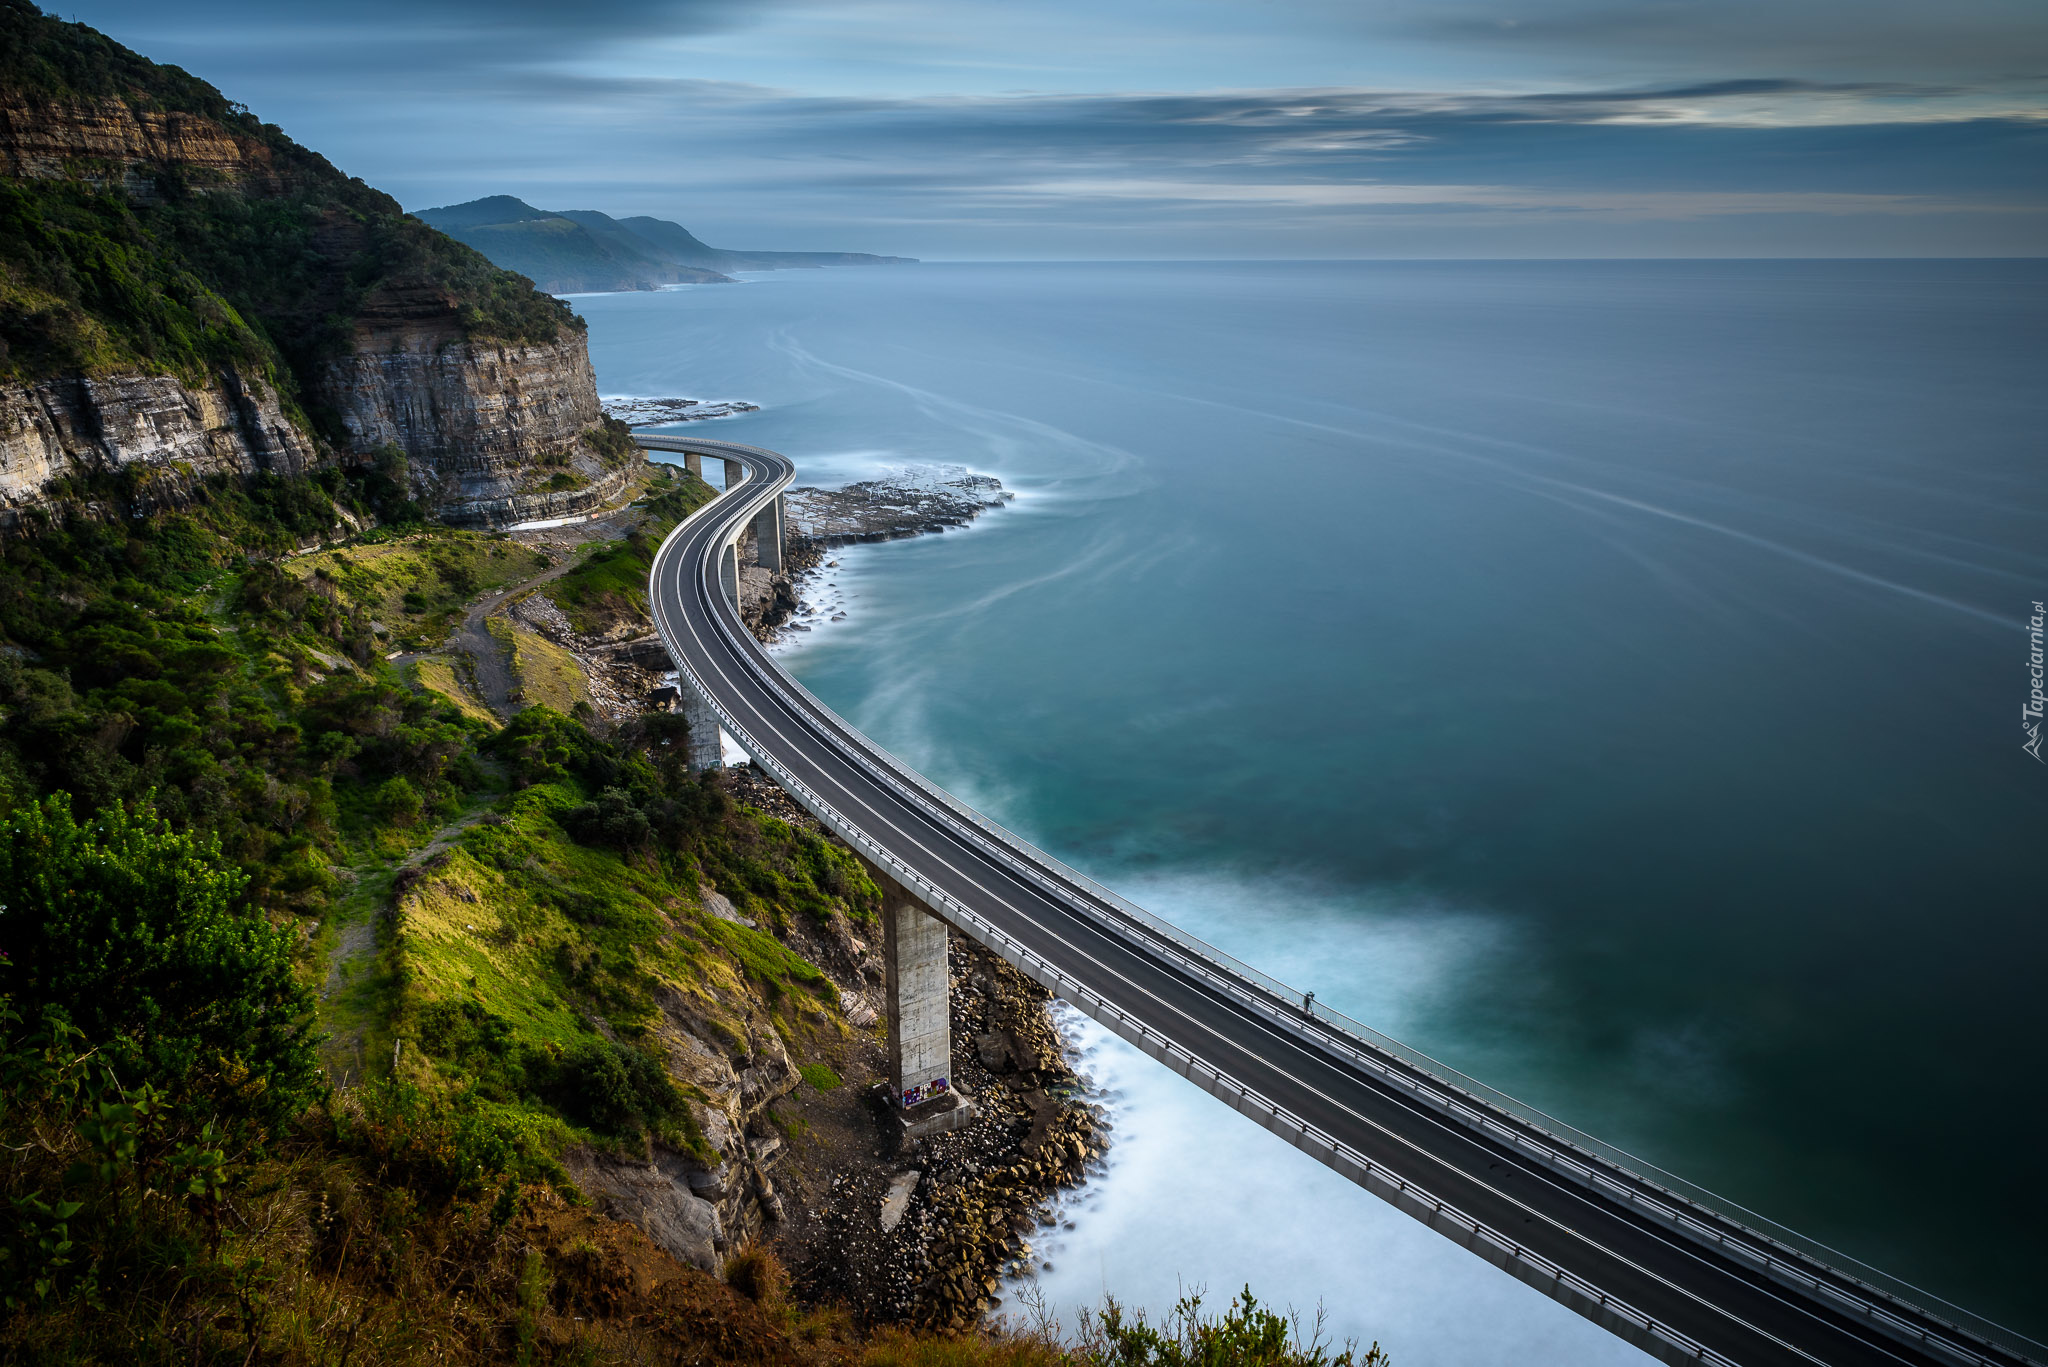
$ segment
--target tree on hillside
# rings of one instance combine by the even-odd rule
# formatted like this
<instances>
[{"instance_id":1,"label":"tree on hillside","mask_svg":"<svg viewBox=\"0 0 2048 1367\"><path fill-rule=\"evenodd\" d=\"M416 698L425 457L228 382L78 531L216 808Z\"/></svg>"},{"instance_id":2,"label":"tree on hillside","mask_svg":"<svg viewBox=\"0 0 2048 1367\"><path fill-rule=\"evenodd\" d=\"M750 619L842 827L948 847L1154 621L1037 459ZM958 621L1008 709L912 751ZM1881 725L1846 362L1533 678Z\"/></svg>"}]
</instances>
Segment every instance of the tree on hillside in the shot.
<instances>
[{"instance_id":1,"label":"tree on hillside","mask_svg":"<svg viewBox=\"0 0 2048 1367\"><path fill-rule=\"evenodd\" d=\"M270 1133L309 1104L321 1087L313 1036L313 1000L291 965L292 929L273 923L244 897L249 880L226 861L216 840L174 832L145 801L133 813L112 805L82 824L73 819L68 797L59 793L0 820L0 992L29 1020L57 1015L76 1027L124 1086L152 1085L170 1098L191 1098L232 1126Z\"/></svg>"}]
</instances>

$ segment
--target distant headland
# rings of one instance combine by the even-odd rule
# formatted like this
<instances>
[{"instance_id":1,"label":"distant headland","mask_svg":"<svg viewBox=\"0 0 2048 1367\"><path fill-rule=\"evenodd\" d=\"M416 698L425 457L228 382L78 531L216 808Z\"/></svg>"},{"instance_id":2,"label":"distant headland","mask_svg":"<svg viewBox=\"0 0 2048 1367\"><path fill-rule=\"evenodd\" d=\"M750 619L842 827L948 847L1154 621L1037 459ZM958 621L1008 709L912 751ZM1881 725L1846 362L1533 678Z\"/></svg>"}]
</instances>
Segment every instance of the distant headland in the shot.
<instances>
[{"instance_id":1,"label":"distant headland","mask_svg":"<svg viewBox=\"0 0 2048 1367\"><path fill-rule=\"evenodd\" d=\"M417 212L416 217L482 253L496 266L527 276L541 289L552 293L656 289L679 283L731 283L730 271L915 264L914 258L847 252L734 251L708 246L679 224L645 215L619 219L591 210L544 211L511 196L501 195Z\"/></svg>"}]
</instances>

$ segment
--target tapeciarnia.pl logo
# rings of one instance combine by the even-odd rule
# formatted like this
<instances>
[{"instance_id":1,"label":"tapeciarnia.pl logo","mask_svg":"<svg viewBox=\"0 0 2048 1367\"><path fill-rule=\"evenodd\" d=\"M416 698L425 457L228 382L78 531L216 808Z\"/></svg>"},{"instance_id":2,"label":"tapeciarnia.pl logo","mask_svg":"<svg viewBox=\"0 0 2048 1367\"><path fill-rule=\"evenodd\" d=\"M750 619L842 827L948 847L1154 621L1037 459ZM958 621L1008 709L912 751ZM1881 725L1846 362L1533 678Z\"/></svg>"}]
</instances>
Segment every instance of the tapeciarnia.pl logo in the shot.
<instances>
[{"instance_id":1,"label":"tapeciarnia.pl logo","mask_svg":"<svg viewBox=\"0 0 2048 1367\"><path fill-rule=\"evenodd\" d=\"M2041 753L2042 736L2041 727L2044 711L2044 661L2043 641L2044 633L2044 618L2048 618L2048 610L2041 601L2035 601L2029 623L2030 651L2028 667L2031 678L2030 694L2023 711L2023 726L2027 739L2022 748L2039 762L2045 763Z\"/></svg>"}]
</instances>

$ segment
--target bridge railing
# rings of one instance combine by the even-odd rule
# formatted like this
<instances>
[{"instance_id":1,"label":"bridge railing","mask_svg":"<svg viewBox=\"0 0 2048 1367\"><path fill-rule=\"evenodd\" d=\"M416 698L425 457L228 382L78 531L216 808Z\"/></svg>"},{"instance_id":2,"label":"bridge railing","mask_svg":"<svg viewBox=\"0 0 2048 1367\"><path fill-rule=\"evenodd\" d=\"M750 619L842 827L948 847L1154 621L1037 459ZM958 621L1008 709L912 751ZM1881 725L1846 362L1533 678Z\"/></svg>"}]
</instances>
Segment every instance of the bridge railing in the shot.
<instances>
[{"instance_id":1,"label":"bridge railing","mask_svg":"<svg viewBox=\"0 0 2048 1367\"><path fill-rule=\"evenodd\" d=\"M1729 1242L1724 1222L1759 1245L1753 1259L1778 1279L1793 1281L1863 1317L1881 1317L1912 1338L1928 1338L1912 1320L1927 1317L2028 1359L2048 1362L2048 1347L1809 1237L1570 1125L1321 1003L1309 1003L1303 992L1180 929L1060 861L972 808L901 761L840 716L758 648L753 638L719 619L719 627L766 670L763 681L843 733L860 753L850 756L865 769L979 831L1015 861L1039 866L1080 895L1061 898L1084 912L1110 911L1132 928L1178 952L1174 957L1217 987L1259 1008L1268 1018L1343 1054L1433 1106L1551 1165L1577 1169L1571 1175L1689 1234L1739 1253L1748 1251ZM765 753L699 682L697 687L738 741L782 783L821 805L820 798ZM878 853L881 848L832 811L829 823ZM1876 1301L1876 1310L1856 1303L1832 1284L1846 1280ZM920 886L932 886L905 866L904 875ZM1389 1059L1414 1076L1405 1078L1386 1066ZM1904 1315L1887 1311L1884 1302L1895 1302ZM1530 1130L1547 1143L1532 1147ZM1964 1360L1986 1360L1964 1349Z\"/></svg>"},{"instance_id":2,"label":"bridge railing","mask_svg":"<svg viewBox=\"0 0 2048 1367\"><path fill-rule=\"evenodd\" d=\"M1634 1308L1566 1268L1521 1245L1215 1069L1046 960L933 883L840 814L829 802L779 762L704 688L687 661L677 657L676 666L738 743L815 818L963 931L1166 1066L1403 1210L1525 1281L1566 1302L1666 1361L1710 1367L1740 1367L1733 1361Z\"/></svg>"},{"instance_id":3,"label":"bridge railing","mask_svg":"<svg viewBox=\"0 0 2048 1367\"><path fill-rule=\"evenodd\" d=\"M1666 1223L1682 1225L1693 1235L1726 1247L1726 1231L1686 1214L1686 1204L1737 1226L1764 1247L1772 1269L1821 1292L1829 1272L1909 1311L1923 1314L2030 1359L2048 1361L2048 1346L1959 1306L1600 1139L1307 996L1303 992L1179 928L1012 833L901 762L834 713L779 666L776 673L887 764L899 779L1024 858L1038 863L1159 940L1181 951L1182 962L1243 999L1246 986L1254 990L1264 1015L1295 1029L1312 1022L1326 1045L1333 1044L1385 1077L1372 1055L1389 1056L1445 1091L1450 1105L1437 1107L1526 1151L1528 1136L1501 1126L1492 1111L1539 1133L1551 1142L1539 1156L1554 1166L1562 1151L1585 1160L1574 1175L1641 1209L1644 1195L1668 1197L1675 1208L1654 1212ZM1924 1337L1905 1317L1891 1316L1896 1326L1915 1337ZM1793 1260L1791 1267L1768 1257L1771 1250Z\"/></svg>"}]
</instances>

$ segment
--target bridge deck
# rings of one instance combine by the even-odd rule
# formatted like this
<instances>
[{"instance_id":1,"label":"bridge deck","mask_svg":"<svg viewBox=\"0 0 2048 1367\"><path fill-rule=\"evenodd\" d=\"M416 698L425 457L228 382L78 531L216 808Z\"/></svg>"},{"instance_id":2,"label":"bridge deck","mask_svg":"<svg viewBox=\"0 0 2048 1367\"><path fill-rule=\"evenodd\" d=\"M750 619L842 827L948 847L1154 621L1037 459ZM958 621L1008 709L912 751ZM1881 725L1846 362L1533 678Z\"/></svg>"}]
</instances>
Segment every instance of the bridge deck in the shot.
<instances>
[{"instance_id":1,"label":"bridge deck","mask_svg":"<svg viewBox=\"0 0 2048 1367\"><path fill-rule=\"evenodd\" d=\"M680 525L657 554L650 582L656 624L686 682L707 700L733 738L797 799L957 929L989 946L1128 1039L1402 1209L1666 1361L1743 1364L2016 1364L2036 1360L2024 1338L1994 1342L1797 1253L1626 1170L1602 1166L1549 1133L1504 1114L1477 1116L1470 1098L1404 1060L1310 1018L1135 917L1029 846L966 816L805 692L746 633L718 579L717 554L794 474L786 457L733 443L641 437L650 448L695 451L742 463L748 480Z\"/></svg>"}]
</instances>

